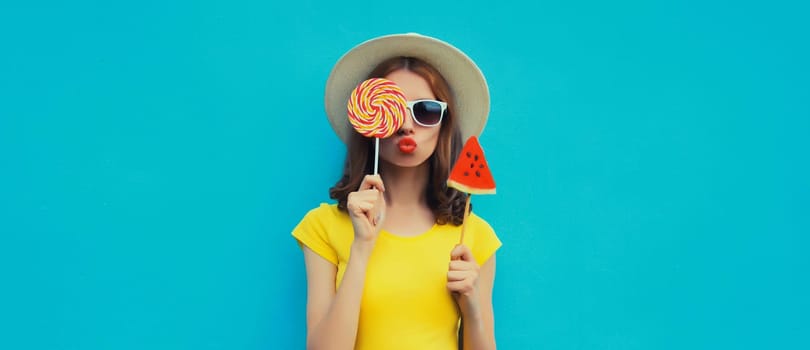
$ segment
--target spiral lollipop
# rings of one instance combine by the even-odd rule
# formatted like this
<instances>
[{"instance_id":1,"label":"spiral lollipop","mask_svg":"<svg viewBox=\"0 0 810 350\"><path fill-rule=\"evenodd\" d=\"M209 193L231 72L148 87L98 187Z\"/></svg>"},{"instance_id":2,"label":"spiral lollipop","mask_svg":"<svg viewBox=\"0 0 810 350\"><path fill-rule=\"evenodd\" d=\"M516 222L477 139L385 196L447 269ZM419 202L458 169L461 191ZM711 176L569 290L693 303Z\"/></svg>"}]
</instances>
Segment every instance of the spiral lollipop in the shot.
<instances>
[{"instance_id":1,"label":"spiral lollipop","mask_svg":"<svg viewBox=\"0 0 810 350\"><path fill-rule=\"evenodd\" d=\"M352 91L348 103L348 117L351 124L359 133L367 137L386 138L394 134L402 125L406 112L406 103L403 91L392 81L380 78L372 78L361 83Z\"/></svg>"},{"instance_id":2,"label":"spiral lollipop","mask_svg":"<svg viewBox=\"0 0 810 350\"><path fill-rule=\"evenodd\" d=\"M375 151L374 174L378 174L379 140L393 135L402 125L406 112L406 102L403 91L392 81L380 78L372 78L361 83L352 91L347 105L349 121L356 131L365 136L375 138Z\"/></svg>"}]
</instances>

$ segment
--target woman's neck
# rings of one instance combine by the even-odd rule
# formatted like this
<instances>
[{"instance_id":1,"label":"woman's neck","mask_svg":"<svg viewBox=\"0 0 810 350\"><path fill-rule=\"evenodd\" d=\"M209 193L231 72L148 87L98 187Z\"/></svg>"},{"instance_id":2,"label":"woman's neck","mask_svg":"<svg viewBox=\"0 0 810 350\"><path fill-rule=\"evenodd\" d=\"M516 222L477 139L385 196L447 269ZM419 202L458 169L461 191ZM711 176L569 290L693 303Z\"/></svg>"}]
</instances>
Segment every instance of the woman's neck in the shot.
<instances>
[{"instance_id":1,"label":"woman's neck","mask_svg":"<svg viewBox=\"0 0 810 350\"><path fill-rule=\"evenodd\" d=\"M396 207L405 206L427 205L426 191L425 190L428 184L429 170L429 164L426 162L416 167L401 167L385 162L380 162L380 168L386 191L386 202L389 207L396 206Z\"/></svg>"}]
</instances>

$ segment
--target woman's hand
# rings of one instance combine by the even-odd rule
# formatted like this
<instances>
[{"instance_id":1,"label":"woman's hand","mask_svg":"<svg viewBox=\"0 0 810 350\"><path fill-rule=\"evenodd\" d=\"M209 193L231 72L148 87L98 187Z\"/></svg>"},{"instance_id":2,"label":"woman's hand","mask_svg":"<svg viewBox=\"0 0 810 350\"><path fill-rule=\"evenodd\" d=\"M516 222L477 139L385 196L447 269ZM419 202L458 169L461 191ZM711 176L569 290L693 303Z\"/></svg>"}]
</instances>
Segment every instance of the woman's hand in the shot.
<instances>
[{"instance_id":1,"label":"woman's hand","mask_svg":"<svg viewBox=\"0 0 810 350\"><path fill-rule=\"evenodd\" d=\"M386 205L383 194L385 189L380 175L366 175L363 180L358 191L349 193L347 200L347 209L351 219L354 228L355 238L355 242L361 242L365 243L374 242L382 226L385 216L385 211Z\"/></svg>"},{"instance_id":2,"label":"woman's hand","mask_svg":"<svg viewBox=\"0 0 810 350\"><path fill-rule=\"evenodd\" d=\"M451 259L447 276L447 287L452 293L462 313L466 314L470 311L474 311L478 309L479 305L479 289L478 285L479 271L479 267L473 256L470 248L465 245L461 244L455 246L451 253Z\"/></svg>"}]
</instances>

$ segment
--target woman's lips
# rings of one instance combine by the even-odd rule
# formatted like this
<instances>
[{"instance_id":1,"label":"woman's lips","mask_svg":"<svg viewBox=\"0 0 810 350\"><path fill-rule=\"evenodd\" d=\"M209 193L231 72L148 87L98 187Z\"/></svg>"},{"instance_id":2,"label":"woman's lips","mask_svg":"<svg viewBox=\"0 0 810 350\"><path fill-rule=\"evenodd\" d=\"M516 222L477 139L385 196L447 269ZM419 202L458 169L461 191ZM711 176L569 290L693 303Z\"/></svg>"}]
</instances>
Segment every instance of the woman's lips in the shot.
<instances>
[{"instance_id":1,"label":"woman's lips","mask_svg":"<svg viewBox=\"0 0 810 350\"><path fill-rule=\"evenodd\" d=\"M406 138L402 138L398 143L399 150L403 153L409 154L414 152L417 146L416 142L411 138L407 137Z\"/></svg>"}]
</instances>

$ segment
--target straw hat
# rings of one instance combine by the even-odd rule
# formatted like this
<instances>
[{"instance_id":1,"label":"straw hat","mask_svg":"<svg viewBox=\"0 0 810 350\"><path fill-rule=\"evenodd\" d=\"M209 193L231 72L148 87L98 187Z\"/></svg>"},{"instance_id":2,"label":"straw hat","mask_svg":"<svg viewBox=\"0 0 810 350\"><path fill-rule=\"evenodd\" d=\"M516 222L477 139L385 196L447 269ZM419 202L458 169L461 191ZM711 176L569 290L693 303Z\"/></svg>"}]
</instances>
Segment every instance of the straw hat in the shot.
<instances>
[{"instance_id":1,"label":"straw hat","mask_svg":"<svg viewBox=\"0 0 810 350\"><path fill-rule=\"evenodd\" d=\"M459 125L464 140L471 136L480 134L485 126L489 112L489 93L485 77L475 63L464 53L450 44L434 38L413 33L381 36L357 45L342 56L333 67L326 84L325 97L325 108L330 124L338 136L346 143L353 131L347 116L347 104L351 91L361 82L368 78L368 74L380 63L389 58L403 56L421 59L439 71L448 83L455 103L453 113Z\"/></svg>"}]
</instances>

